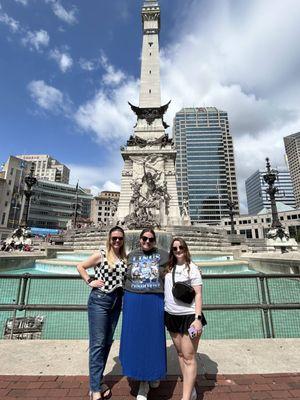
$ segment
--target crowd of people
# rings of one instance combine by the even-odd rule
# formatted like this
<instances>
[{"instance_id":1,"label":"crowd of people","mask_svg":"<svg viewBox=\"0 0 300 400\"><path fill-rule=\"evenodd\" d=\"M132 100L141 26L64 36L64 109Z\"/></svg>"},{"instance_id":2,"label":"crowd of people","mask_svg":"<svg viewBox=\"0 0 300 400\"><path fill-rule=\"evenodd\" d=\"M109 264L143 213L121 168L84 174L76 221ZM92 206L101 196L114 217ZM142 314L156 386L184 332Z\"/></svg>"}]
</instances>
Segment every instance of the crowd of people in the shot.
<instances>
[{"instance_id":1,"label":"crowd of people","mask_svg":"<svg viewBox=\"0 0 300 400\"><path fill-rule=\"evenodd\" d=\"M88 302L90 400L110 399L112 391L104 381L104 372L121 310L123 310L121 338L119 355L124 375L140 382L136 400L146 400L151 388L158 388L161 380L167 375L167 366L165 326L169 332L176 350L183 379L183 387L182 400L195 400L197 396L195 384L197 372L196 354L200 338L206 321L202 311L202 282L200 270L192 261L187 244L182 238L174 238L171 243L169 253L156 247L156 236L153 229L147 228L140 233L139 248L126 255L125 250L125 232L121 227L115 226L109 232L105 250L100 250L77 266L79 273L91 290ZM90 276L87 271L90 267L94 267L94 276Z\"/></svg>"},{"instance_id":2,"label":"crowd of people","mask_svg":"<svg viewBox=\"0 0 300 400\"><path fill-rule=\"evenodd\" d=\"M23 251L28 252L32 250L32 243L31 234L29 230L25 228L21 227L18 227L20 228L15 229L11 236L0 242L0 251L8 252L17 251Z\"/></svg>"}]
</instances>

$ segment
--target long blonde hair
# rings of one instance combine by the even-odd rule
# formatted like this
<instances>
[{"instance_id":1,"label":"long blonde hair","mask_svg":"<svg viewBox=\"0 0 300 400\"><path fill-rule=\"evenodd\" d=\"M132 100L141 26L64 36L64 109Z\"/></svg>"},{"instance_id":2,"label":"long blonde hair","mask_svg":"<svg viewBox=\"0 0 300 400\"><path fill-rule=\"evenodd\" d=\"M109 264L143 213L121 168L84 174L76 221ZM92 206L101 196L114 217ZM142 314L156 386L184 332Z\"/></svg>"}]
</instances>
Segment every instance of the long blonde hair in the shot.
<instances>
[{"instance_id":1,"label":"long blonde hair","mask_svg":"<svg viewBox=\"0 0 300 400\"><path fill-rule=\"evenodd\" d=\"M106 257L109 265L112 270L115 266L115 254L112 248L111 241L111 236L113 232L118 231L122 233L123 235L123 242L121 247L120 248L120 259L125 262L127 257L126 255L125 246L125 234L124 230L120 227L118 226L114 226L114 227L110 229L107 239L106 244Z\"/></svg>"}]
</instances>

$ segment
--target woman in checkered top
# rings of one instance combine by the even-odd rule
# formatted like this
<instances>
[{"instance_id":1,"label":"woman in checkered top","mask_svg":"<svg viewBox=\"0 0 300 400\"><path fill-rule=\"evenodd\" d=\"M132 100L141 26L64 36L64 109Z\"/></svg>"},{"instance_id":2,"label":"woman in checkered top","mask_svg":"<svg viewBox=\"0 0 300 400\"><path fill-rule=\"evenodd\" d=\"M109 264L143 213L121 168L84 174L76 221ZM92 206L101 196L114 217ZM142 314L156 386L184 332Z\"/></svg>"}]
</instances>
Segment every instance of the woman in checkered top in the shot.
<instances>
[{"instance_id":1,"label":"woman in checkered top","mask_svg":"<svg viewBox=\"0 0 300 400\"><path fill-rule=\"evenodd\" d=\"M124 237L124 231L121 227L115 226L109 232L106 247L106 251L101 250L93 255L85 261L80 263L77 268L81 276L90 288L92 289L88 301L89 339L89 364L90 386L90 400L109 399L112 394L110 389L107 385L103 383L103 374L113 340L114 333L120 314L122 302L123 288L123 284L127 269ZM90 277L86 270L93 267L95 272L95 277Z\"/></svg>"}]
</instances>

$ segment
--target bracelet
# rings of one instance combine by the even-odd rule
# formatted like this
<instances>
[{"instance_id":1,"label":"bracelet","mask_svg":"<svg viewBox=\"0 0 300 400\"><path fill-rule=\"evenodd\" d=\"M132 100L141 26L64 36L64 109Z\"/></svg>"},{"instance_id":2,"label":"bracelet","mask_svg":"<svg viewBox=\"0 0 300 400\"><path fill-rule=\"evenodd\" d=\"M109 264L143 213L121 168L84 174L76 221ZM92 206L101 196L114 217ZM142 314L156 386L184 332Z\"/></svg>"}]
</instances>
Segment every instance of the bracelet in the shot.
<instances>
[{"instance_id":1,"label":"bracelet","mask_svg":"<svg viewBox=\"0 0 300 400\"><path fill-rule=\"evenodd\" d=\"M86 282L88 285L93 281L97 279L94 277L89 277Z\"/></svg>"}]
</instances>

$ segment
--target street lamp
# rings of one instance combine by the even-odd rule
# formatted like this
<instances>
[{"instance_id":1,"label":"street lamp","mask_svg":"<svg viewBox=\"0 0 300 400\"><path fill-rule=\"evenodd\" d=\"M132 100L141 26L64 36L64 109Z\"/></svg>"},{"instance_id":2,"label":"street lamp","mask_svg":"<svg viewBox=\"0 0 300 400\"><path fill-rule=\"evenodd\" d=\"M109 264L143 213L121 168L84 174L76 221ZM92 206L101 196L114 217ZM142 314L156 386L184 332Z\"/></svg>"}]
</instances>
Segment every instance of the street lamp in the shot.
<instances>
[{"instance_id":1,"label":"street lamp","mask_svg":"<svg viewBox=\"0 0 300 400\"><path fill-rule=\"evenodd\" d=\"M78 201L78 196L79 182L77 182L76 188L75 203L72 204L72 206L74 209L74 214L73 212L74 218L74 220L73 225L76 230L78 214L80 213L79 211L82 206L82 203Z\"/></svg>"},{"instance_id":2,"label":"street lamp","mask_svg":"<svg viewBox=\"0 0 300 400\"><path fill-rule=\"evenodd\" d=\"M266 234L268 238L276 239L277 237L281 239L285 238L289 238L289 236L285 231L280 221L279 220L276 202L276 194L280 191L274 184L278 177L278 171L274 169L271 169L271 164L270 166L269 158L266 158L266 166L267 170L263 177L264 180L268 186L265 191L269 195L270 199L272 216L272 222L270 231Z\"/></svg>"},{"instance_id":3,"label":"street lamp","mask_svg":"<svg viewBox=\"0 0 300 400\"><path fill-rule=\"evenodd\" d=\"M279 190L274 184L275 182L278 178L278 171L275 169L271 169L271 164L270 166L269 158L266 158L266 166L267 170L263 177L264 180L268 186L265 190L267 194L268 194L270 198L272 217L272 223L271 227L274 229L281 228L282 226L281 222L279 220L276 202L276 195L279 191Z\"/></svg>"},{"instance_id":4,"label":"street lamp","mask_svg":"<svg viewBox=\"0 0 300 400\"><path fill-rule=\"evenodd\" d=\"M37 184L37 179L33 176L34 170L35 168L34 163L32 163L29 175L25 176L24 180L26 185L26 189L24 190L25 200L26 201L25 210L24 223L25 227L27 227L28 219L29 216L30 200L33 194L32 187Z\"/></svg>"},{"instance_id":5,"label":"street lamp","mask_svg":"<svg viewBox=\"0 0 300 400\"><path fill-rule=\"evenodd\" d=\"M228 212L228 213L230 217L231 232L230 232L232 235L235 234L234 223L234 219L235 209L237 205L237 202L230 199L227 202L227 206L229 211Z\"/></svg>"}]
</instances>

